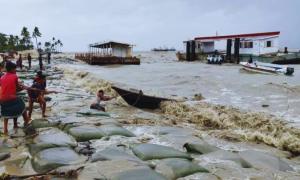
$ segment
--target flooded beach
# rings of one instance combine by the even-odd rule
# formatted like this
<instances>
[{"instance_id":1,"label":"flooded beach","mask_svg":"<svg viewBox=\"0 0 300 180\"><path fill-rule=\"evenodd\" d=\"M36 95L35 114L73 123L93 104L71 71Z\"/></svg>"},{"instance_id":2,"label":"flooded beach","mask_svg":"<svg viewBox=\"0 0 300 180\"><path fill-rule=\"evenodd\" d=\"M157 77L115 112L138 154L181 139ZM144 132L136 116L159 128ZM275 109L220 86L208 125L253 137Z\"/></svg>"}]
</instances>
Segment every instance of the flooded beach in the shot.
<instances>
[{"instance_id":1,"label":"flooded beach","mask_svg":"<svg viewBox=\"0 0 300 180\"><path fill-rule=\"evenodd\" d=\"M119 65L103 66L67 65L75 73L81 73L88 72L91 76L111 82L119 84L124 87L139 89L151 94L169 97L175 96L190 99L196 94L200 93L205 97L204 101L214 104L228 105L248 111L253 111L257 112L264 111L280 117L297 126L297 119L299 119L300 111L298 107L300 104L300 85L299 81L300 75L300 65L289 65L295 68L295 72L293 76L252 73L242 70L241 66L235 64L211 65L206 63L178 61L175 52L135 52L134 56L140 57L142 62L141 66L123 66ZM270 106L267 108L263 108L264 103Z\"/></svg>"},{"instance_id":2,"label":"flooded beach","mask_svg":"<svg viewBox=\"0 0 300 180\"><path fill-rule=\"evenodd\" d=\"M174 53L139 52L135 55L141 57L142 65L122 66L118 65L106 66L92 66L79 61L67 60L73 58L74 54L57 55L45 73L47 77L47 89L57 91L61 93L48 95L47 112L51 117L46 119L41 118L41 114L38 105L33 113L34 124L39 135L22 139L24 133L22 129L14 130L9 128L10 139L6 137L1 137L1 153L10 152L10 157L1 162L1 173L20 176L47 172L53 170L67 170L85 167L78 173L79 179L124 179L123 173L138 178L140 173L145 173L154 179L299 179L299 167L297 154L300 154L299 130L292 127L298 122L289 118L297 118L296 107L289 107L289 116L283 115L287 109L281 109L274 99L284 104L285 90L289 89L294 95L289 95L290 103L298 103L297 81L292 81L298 74L291 77L256 74L249 74L240 70L241 66L233 65L208 65L202 62L185 63L177 61ZM103 89L107 95L118 95L110 88L113 85L129 89L142 90L146 94L176 99L176 101L161 104L161 109L155 110L143 110L130 106L120 97L104 104L108 114L88 110L90 103L99 89ZM18 75L25 85L30 85L33 72L19 72ZM176 164L182 166L181 173L176 173ZM260 99L256 97L265 97L267 93L271 99ZM268 93L264 92L266 87L273 90ZM85 149L87 141L92 150ZM53 159L51 154L62 153ZM246 83L241 79L246 79L254 84ZM262 104L269 104L268 108L261 107ZM275 78L286 79L284 83ZM192 157L192 162L183 159ZM188 170L190 167L196 171ZM155 152L158 147L160 151Z\"/></svg>"}]
</instances>

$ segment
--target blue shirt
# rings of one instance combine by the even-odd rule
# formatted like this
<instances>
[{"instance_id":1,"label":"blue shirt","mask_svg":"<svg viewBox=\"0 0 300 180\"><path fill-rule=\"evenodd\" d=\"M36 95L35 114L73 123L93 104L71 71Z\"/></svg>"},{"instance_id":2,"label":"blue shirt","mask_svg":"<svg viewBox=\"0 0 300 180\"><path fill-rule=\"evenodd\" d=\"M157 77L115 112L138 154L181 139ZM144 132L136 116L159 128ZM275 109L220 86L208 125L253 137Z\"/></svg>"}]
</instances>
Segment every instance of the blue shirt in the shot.
<instances>
[{"instance_id":1,"label":"blue shirt","mask_svg":"<svg viewBox=\"0 0 300 180\"><path fill-rule=\"evenodd\" d=\"M45 85L44 84L40 86L37 82L36 83L32 83L34 84L30 87L32 88L36 88L40 90L41 90L41 91L30 91L30 97L34 99L37 99L40 95L42 90L43 92L44 89L45 91Z\"/></svg>"}]
</instances>

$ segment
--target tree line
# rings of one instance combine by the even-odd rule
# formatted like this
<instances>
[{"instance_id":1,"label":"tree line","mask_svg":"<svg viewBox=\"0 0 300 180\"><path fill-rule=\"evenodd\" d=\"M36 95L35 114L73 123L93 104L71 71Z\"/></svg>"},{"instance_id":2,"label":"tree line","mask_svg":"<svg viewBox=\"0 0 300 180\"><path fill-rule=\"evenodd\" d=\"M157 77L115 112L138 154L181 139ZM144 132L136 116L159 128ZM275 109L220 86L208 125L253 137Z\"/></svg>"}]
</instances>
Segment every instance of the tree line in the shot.
<instances>
[{"instance_id":1,"label":"tree line","mask_svg":"<svg viewBox=\"0 0 300 180\"><path fill-rule=\"evenodd\" d=\"M43 36L42 35L38 27L35 27L31 35L27 27L23 27L21 32L20 37L16 35L9 35L1 33L0 34L0 52L6 52L10 53L18 51L27 50L31 50L35 48L32 41L32 38L34 38L36 46L36 49L40 52L61 52L61 49L63 45L60 39L56 40L54 36L50 41L44 43L44 48L42 43L38 42L38 38Z\"/></svg>"}]
</instances>

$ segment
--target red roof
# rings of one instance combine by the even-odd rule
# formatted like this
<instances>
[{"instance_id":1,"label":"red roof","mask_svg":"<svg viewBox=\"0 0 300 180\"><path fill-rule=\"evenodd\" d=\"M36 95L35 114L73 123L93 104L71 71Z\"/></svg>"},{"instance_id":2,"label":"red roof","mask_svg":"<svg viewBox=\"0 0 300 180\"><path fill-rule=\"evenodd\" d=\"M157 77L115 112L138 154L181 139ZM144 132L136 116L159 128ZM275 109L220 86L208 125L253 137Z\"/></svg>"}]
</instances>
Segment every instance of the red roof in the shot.
<instances>
[{"instance_id":1,"label":"red roof","mask_svg":"<svg viewBox=\"0 0 300 180\"><path fill-rule=\"evenodd\" d=\"M196 37L195 40L210 40L219 39L217 40L221 39L225 39L242 38L256 37L265 36L276 36L280 34L280 31L275 31L277 32L270 32L258 33L246 34L232 35L222 36L218 36L202 37Z\"/></svg>"}]
</instances>

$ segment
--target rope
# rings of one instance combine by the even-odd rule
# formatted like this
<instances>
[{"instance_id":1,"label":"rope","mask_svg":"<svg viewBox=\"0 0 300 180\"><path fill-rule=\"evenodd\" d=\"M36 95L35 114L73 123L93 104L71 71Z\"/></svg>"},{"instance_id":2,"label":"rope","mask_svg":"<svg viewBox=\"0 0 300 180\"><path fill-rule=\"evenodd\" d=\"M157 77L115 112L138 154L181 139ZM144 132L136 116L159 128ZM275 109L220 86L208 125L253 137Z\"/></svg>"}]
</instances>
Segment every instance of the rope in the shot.
<instances>
[{"instance_id":1,"label":"rope","mask_svg":"<svg viewBox=\"0 0 300 180\"><path fill-rule=\"evenodd\" d=\"M136 101L132 106L136 106L135 105L138 101L140 98L142 93L140 91L139 96Z\"/></svg>"}]
</instances>

